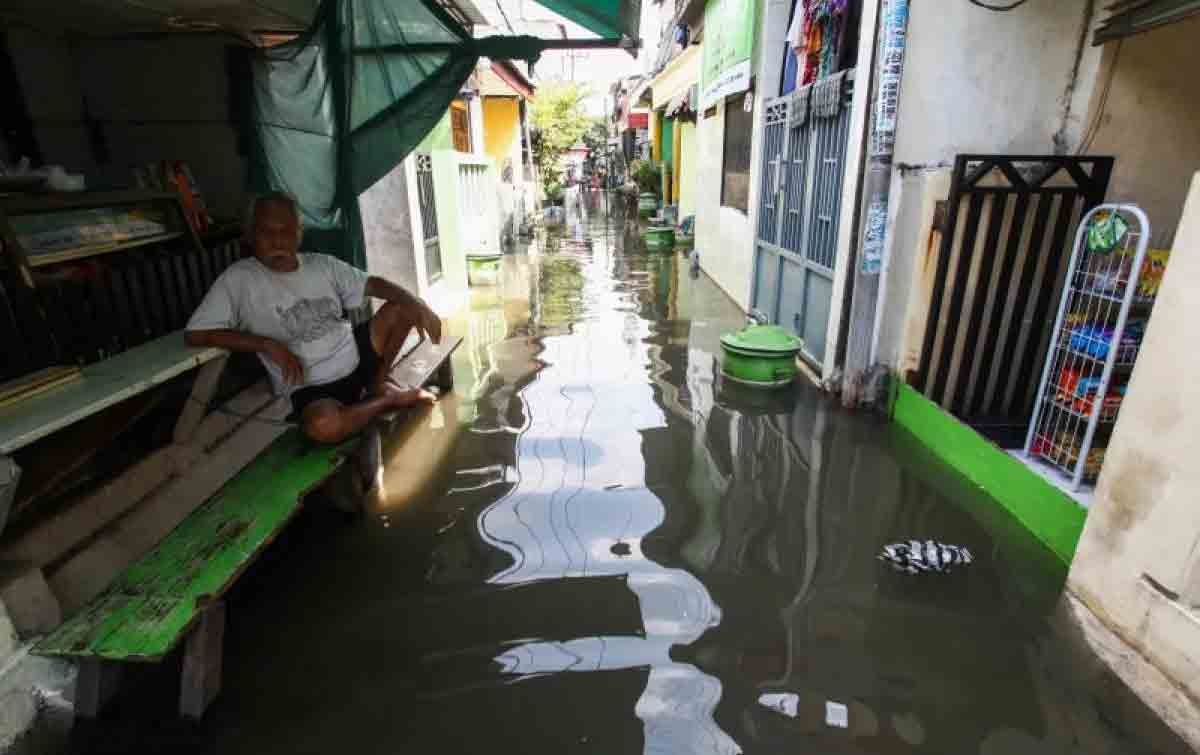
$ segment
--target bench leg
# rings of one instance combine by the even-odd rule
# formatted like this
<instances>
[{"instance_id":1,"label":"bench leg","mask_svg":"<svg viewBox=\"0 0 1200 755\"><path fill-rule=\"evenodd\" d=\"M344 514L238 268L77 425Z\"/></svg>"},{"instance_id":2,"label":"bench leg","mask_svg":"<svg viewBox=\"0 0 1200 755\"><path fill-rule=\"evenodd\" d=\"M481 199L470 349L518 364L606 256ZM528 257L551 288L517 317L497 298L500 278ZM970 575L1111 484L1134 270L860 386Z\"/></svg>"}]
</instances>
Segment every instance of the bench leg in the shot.
<instances>
[{"instance_id":1,"label":"bench leg","mask_svg":"<svg viewBox=\"0 0 1200 755\"><path fill-rule=\"evenodd\" d=\"M379 419L369 423L363 433L357 452L359 471L363 486L363 492L368 493L376 487L380 480L383 466L382 459L382 435L383 431Z\"/></svg>"},{"instance_id":2,"label":"bench leg","mask_svg":"<svg viewBox=\"0 0 1200 755\"><path fill-rule=\"evenodd\" d=\"M453 390L454 384L454 378L452 364L448 355L436 371L433 383L442 393L447 393Z\"/></svg>"},{"instance_id":3,"label":"bench leg","mask_svg":"<svg viewBox=\"0 0 1200 755\"><path fill-rule=\"evenodd\" d=\"M221 685L223 637L226 611L224 602L219 600L210 604L201 615L197 625L188 637L184 654L180 693L179 710L181 716L197 720L201 718L209 705L219 692Z\"/></svg>"},{"instance_id":4,"label":"bench leg","mask_svg":"<svg viewBox=\"0 0 1200 755\"><path fill-rule=\"evenodd\" d=\"M84 718L95 718L115 693L119 685L122 668L119 663L92 658L80 659L75 692L75 713Z\"/></svg>"}]
</instances>

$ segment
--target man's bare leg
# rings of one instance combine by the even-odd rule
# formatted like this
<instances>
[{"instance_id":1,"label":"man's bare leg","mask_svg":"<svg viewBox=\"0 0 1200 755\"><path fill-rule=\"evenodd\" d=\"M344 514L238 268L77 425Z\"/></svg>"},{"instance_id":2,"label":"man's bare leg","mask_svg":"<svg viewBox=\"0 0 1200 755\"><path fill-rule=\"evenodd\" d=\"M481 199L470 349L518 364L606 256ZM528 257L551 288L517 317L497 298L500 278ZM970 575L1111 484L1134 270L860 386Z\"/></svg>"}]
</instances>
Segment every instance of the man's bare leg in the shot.
<instances>
[{"instance_id":1,"label":"man's bare leg","mask_svg":"<svg viewBox=\"0 0 1200 755\"><path fill-rule=\"evenodd\" d=\"M380 361L379 369L368 388L371 395L381 395L393 367L415 324L400 306L388 302L373 316L369 324L371 341Z\"/></svg>"},{"instance_id":2,"label":"man's bare leg","mask_svg":"<svg viewBox=\"0 0 1200 755\"><path fill-rule=\"evenodd\" d=\"M433 402L434 395L421 389L403 390L386 383L379 394L350 405L345 405L334 399L321 399L306 406L301 415L301 425L304 432L309 438L321 443L336 444L361 431L376 417L416 404Z\"/></svg>"}]
</instances>

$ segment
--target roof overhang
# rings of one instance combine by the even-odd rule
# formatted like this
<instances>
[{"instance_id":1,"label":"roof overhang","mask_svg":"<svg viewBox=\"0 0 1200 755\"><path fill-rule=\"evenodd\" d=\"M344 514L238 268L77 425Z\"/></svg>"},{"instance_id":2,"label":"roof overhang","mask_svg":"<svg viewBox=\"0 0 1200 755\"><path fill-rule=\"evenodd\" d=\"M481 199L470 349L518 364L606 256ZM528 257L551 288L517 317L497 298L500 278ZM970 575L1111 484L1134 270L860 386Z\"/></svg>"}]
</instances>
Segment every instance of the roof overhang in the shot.
<instances>
[{"instance_id":1,"label":"roof overhang","mask_svg":"<svg viewBox=\"0 0 1200 755\"><path fill-rule=\"evenodd\" d=\"M511 91L513 96L521 96L530 100L534 95L535 89L531 83L521 74L519 70L511 61L503 60L493 60L490 64L490 69ZM485 95L489 93L485 91Z\"/></svg>"},{"instance_id":2,"label":"roof overhang","mask_svg":"<svg viewBox=\"0 0 1200 755\"><path fill-rule=\"evenodd\" d=\"M701 52L700 45L692 45L685 49L668 63L649 83L652 108L657 109L666 107L670 101L687 93L689 89L699 81Z\"/></svg>"},{"instance_id":3,"label":"roof overhang","mask_svg":"<svg viewBox=\"0 0 1200 755\"><path fill-rule=\"evenodd\" d=\"M1094 35L1093 44L1098 45L1151 30L1160 26L1180 21L1190 16L1200 13L1200 0L1115 0L1106 9L1108 14L1097 28Z\"/></svg>"}]
</instances>

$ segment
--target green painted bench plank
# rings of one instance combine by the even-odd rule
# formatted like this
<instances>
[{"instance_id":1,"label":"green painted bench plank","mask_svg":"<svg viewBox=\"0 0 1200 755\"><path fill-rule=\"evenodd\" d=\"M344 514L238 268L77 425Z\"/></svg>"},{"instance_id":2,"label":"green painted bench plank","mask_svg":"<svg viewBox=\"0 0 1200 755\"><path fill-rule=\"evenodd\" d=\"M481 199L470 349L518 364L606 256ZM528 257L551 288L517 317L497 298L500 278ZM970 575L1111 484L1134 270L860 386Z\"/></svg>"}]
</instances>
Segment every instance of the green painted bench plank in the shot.
<instances>
[{"instance_id":1,"label":"green painted bench plank","mask_svg":"<svg viewBox=\"0 0 1200 755\"><path fill-rule=\"evenodd\" d=\"M190 515L150 552L128 568L108 589L34 647L37 654L96 658L118 661L159 661L176 646L197 619L208 600L219 598L257 554L268 545L298 509L305 494L329 476L354 442L335 447L314 445L295 429L287 431L208 501Z\"/></svg>"}]
</instances>

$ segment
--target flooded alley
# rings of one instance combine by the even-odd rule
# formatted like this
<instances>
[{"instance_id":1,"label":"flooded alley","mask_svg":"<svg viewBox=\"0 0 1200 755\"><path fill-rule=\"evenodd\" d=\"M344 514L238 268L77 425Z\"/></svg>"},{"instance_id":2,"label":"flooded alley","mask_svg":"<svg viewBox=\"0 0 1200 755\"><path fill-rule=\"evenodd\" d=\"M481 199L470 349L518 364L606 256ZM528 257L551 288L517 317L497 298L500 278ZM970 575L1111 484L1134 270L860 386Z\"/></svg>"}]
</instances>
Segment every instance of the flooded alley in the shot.
<instances>
[{"instance_id":1,"label":"flooded alley","mask_svg":"<svg viewBox=\"0 0 1200 755\"><path fill-rule=\"evenodd\" d=\"M783 753L929 753L997 755L1187 752L1187 748L1055 627L1062 568L980 493L882 418L845 411L802 379L786 390L760 391L721 379L719 337L745 322L737 307L678 250L652 253L601 191L569 200L567 222L504 257L497 286L472 288L470 309L449 324L465 340L454 358L458 389L388 444L382 489L363 517L352 518L320 505L309 506L230 596L223 692L197 728L175 720L171 669L145 669L104 718L75 729L75 752L316 753ZM877 560L882 545L914 538L966 546L975 562L955 573L908 576Z\"/></svg>"}]
</instances>

